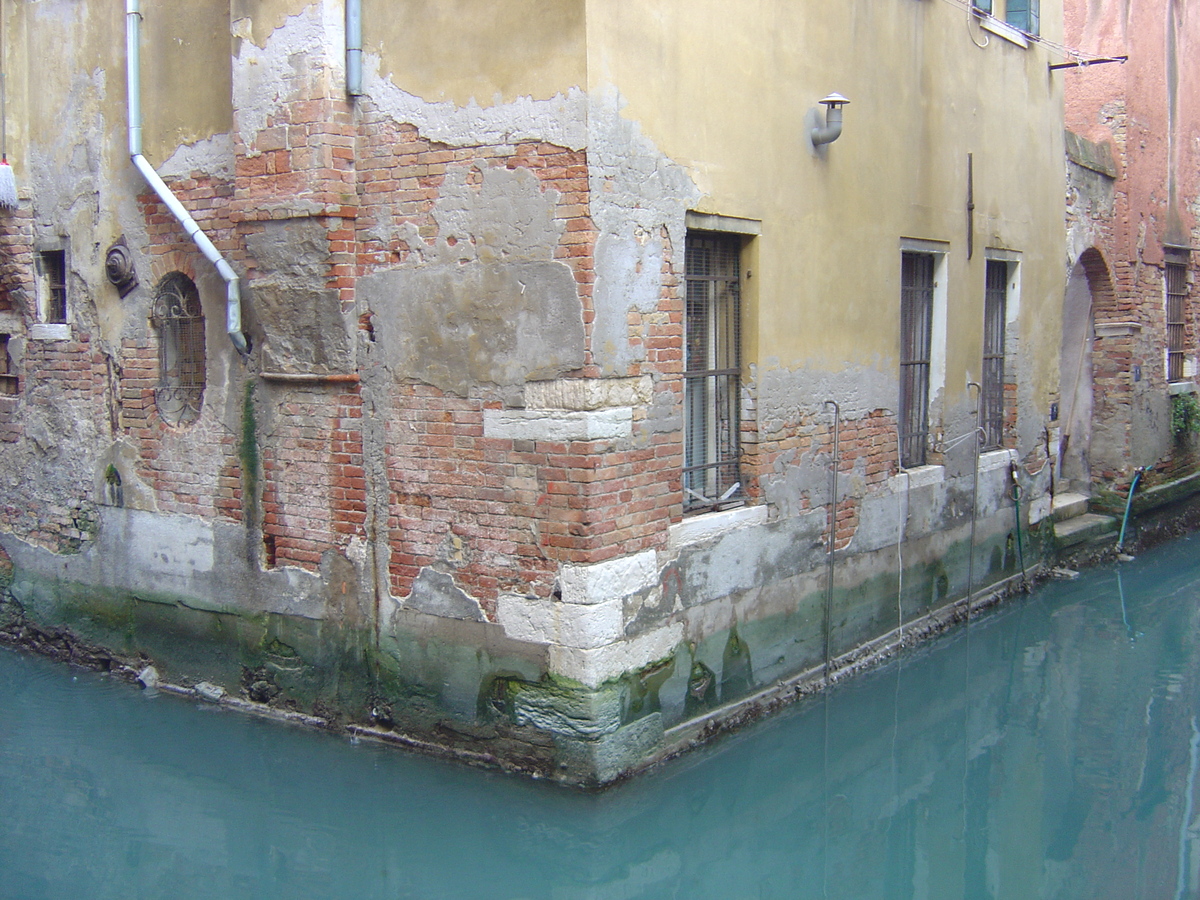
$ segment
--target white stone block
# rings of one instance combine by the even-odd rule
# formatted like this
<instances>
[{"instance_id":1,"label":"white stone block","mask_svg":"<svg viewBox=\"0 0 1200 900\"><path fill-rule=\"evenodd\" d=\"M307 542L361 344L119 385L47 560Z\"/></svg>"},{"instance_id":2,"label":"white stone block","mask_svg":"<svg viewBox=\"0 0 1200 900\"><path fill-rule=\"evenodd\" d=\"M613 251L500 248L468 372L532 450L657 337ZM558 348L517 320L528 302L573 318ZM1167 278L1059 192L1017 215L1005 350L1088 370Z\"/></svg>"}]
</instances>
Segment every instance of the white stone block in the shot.
<instances>
[{"instance_id":1,"label":"white stone block","mask_svg":"<svg viewBox=\"0 0 1200 900\"><path fill-rule=\"evenodd\" d=\"M573 679L589 687L596 687L608 680L629 672L639 670L652 663L671 655L683 638L683 624L673 623L659 629L594 649L554 646L550 647L550 668L554 674Z\"/></svg>"},{"instance_id":2,"label":"white stone block","mask_svg":"<svg viewBox=\"0 0 1200 900\"><path fill-rule=\"evenodd\" d=\"M501 595L497 601L497 618L506 635L513 639L561 647L592 649L604 646L618 640L623 632L623 604L621 598L614 598L606 602L587 605L565 603L555 599L530 598L517 595Z\"/></svg>"},{"instance_id":3,"label":"white stone block","mask_svg":"<svg viewBox=\"0 0 1200 900\"><path fill-rule=\"evenodd\" d=\"M653 550L647 551L594 564L564 564L560 571L559 580L563 602L569 604L594 604L629 596L639 591L655 587L658 579L657 557Z\"/></svg>"},{"instance_id":4,"label":"white stone block","mask_svg":"<svg viewBox=\"0 0 1200 900\"><path fill-rule=\"evenodd\" d=\"M1050 495L1043 495L1032 500L1029 504L1029 525L1033 526L1047 518L1052 513L1052 499Z\"/></svg>"},{"instance_id":5,"label":"white stone block","mask_svg":"<svg viewBox=\"0 0 1200 900\"><path fill-rule=\"evenodd\" d=\"M590 411L578 411L547 409L484 409L484 436L490 438L562 442L623 439L632 436L632 407Z\"/></svg>"},{"instance_id":6,"label":"white stone block","mask_svg":"<svg viewBox=\"0 0 1200 900\"><path fill-rule=\"evenodd\" d=\"M706 541L742 527L761 525L767 523L768 511L766 506L749 506L692 516L669 528L668 543L672 549L686 545Z\"/></svg>"}]
</instances>

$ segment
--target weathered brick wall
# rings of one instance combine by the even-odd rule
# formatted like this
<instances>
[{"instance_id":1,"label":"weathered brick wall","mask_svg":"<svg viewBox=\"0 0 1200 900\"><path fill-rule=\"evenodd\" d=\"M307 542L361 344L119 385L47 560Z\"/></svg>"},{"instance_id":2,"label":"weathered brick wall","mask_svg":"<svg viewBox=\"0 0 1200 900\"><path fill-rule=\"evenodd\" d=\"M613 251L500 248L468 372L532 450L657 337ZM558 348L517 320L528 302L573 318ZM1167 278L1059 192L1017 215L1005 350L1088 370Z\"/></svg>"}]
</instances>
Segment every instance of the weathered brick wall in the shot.
<instances>
[{"instance_id":1,"label":"weathered brick wall","mask_svg":"<svg viewBox=\"0 0 1200 900\"><path fill-rule=\"evenodd\" d=\"M263 532L267 564L318 568L323 553L330 550L344 551L351 538L366 539L367 494L363 462L360 394L335 385L288 389L283 399L273 399L270 420L261 430Z\"/></svg>"},{"instance_id":2,"label":"weathered brick wall","mask_svg":"<svg viewBox=\"0 0 1200 900\"><path fill-rule=\"evenodd\" d=\"M0 513L0 526L33 544L66 553L77 549L90 537L96 527L92 479L74 476L69 458L56 465L59 456L74 450L65 444L69 436L49 433L40 425L34 434L25 429L22 436L34 446L31 463L37 466L21 484L8 491ZM22 372L24 382L16 412L19 422L23 409L32 404L50 404L78 419L74 424L82 434L101 432L106 426L106 400L109 384L108 359L96 348L88 334L79 334L66 341L26 341Z\"/></svg>"},{"instance_id":3,"label":"weathered brick wall","mask_svg":"<svg viewBox=\"0 0 1200 900\"><path fill-rule=\"evenodd\" d=\"M457 582L479 599L490 615L498 591L549 595L559 562L593 562L663 544L667 524L681 514L679 487L682 447L679 429L657 431L642 408L636 411L632 439L620 442L515 440L484 437L483 410L502 406L482 384L474 396L461 397L425 384L399 384L393 394L387 446L391 589L404 597L422 568L437 563L454 571ZM590 218L586 153L532 140L511 145L452 147L425 139L415 127L366 113L359 148L358 275L421 262L424 248L412 240L431 246L441 237L432 212L449 171L467 168L467 184L477 184L485 168L527 169L555 199L555 217L564 225L552 258L571 267L590 345L596 229ZM683 311L665 233L653 237L665 243L662 303L655 313L632 313L629 318L630 341L644 348L644 361L632 363L626 375L655 374L654 392L679 407ZM589 352L573 377L592 378L601 375Z\"/></svg>"}]
</instances>

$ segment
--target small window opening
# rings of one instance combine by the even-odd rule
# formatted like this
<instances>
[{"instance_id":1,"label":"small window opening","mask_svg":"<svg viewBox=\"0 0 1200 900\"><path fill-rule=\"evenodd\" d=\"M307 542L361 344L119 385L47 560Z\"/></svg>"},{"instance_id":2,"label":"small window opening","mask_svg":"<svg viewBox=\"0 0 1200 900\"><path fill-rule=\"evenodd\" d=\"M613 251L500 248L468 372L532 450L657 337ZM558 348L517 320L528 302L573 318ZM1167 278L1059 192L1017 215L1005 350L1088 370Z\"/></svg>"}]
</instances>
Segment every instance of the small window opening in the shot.
<instances>
[{"instance_id":1,"label":"small window opening","mask_svg":"<svg viewBox=\"0 0 1200 900\"><path fill-rule=\"evenodd\" d=\"M1184 380L1184 365L1186 345L1185 330L1186 266L1176 263L1167 263L1165 267L1166 289L1167 361L1168 381L1172 383Z\"/></svg>"},{"instance_id":2,"label":"small window opening","mask_svg":"<svg viewBox=\"0 0 1200 900\"><path fill-rule=\"evenodd\" d=\"M931 253L903 252L902 257L901 302L901 333L899 426L900 430L900 464L904 469L925 465L929 431L929 393L931 369L935 257Z\"/></svg>"},{"instance_id":3,"label":"small window opening","mask_svg":"<svg viewBox=\"0 0 1200 900\"><path fill-rule=\"evenodd\" d=\"M39 251L38 262L40 314L43 322L53 324L66 324L67 317L66 252L61 249Z\"/></svg>"},{"instance_id":4,"label":"small window opening","mask_svg":"<svg viewBox=\"0 0 1200 900\"><path fill-rule=\"evenodd\" d=\"M0 334L0 394L11 395L18 393L18 380L9 352L10 334Z\"/></svg>"},{"instance_id":5,"label":"small window opening","mask_svg":"<svg viewBox=\"0 0 1200 900\"><path fill-rule=\"evenodd\" d=\"M716 233L688 232L685 245L686 311L684 326L684 467L683 472L684 510L691 511L713 510L745 502L745 494L740 468L740 371L740 236Z\"/></svg>"},{"instance_id":6,"label":"small window opening","mask_svg":"<svg viewBox=\"0 0 1200 900\"><path fill-rule=\"evenodd\" d=\"M988 260L985 275L985 296L980 422L983 432L980 436L981 448L987 450L1001 448L1003 441L1005 371L1005 350L1008 284L1008 263L998 260Z\"/></svg>"},{"instance_id":7,"label":"small window opening","mask_svg":"<svg viewBox=\"0 0 1200 900\"><path fill-rule=\"evenodd\" d=\"M159 384L156 390L156 404L162 418L170 425L186 425L198 420L201 410L206 378L204 320L199 296L194 283L186 275L176 272L165 277L158 287L153 308L153 322L158 331L160 367Z\"/></svg>"}]
</instances>

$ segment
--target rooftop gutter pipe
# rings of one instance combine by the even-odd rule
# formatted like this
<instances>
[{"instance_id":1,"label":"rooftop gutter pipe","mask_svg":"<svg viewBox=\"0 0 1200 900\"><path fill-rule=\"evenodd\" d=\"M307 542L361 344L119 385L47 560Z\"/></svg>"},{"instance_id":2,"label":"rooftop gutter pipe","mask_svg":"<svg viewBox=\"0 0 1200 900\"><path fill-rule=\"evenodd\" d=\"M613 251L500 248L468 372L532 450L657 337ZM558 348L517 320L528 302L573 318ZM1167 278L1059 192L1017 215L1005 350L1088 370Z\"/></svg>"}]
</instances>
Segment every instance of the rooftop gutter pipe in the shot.
<instances>
[{"instance_id":1,"label":"rooftop gutter pipe","mask_svg":"<svg viewBox=\"0 0 1200 900\"><path fill-rule=\"evenodd\" d=\"M345 38L346 44L346 91L351 96L361 96L363 92L362 87L362 37L361 0L346 0L345 6L346 10Z\"/></svg>"},{"instance_id":2,"label":"rooftop gutter pipe","mask_svg":"<svg viewBox=\"0 0 1200 900\"><path fill-rule=\"evenodd\" d=\"M127 95L129 152L132 162L165 205L181 224L202 253L214 265L226 284L227 291L226 314L226 326L229 337L240 354L247 355L248 347L241 323L241 301L238 277L194 219L142 154L142 126L140 104L140 0L126 0Z\"/></svg>"}]
</instances>

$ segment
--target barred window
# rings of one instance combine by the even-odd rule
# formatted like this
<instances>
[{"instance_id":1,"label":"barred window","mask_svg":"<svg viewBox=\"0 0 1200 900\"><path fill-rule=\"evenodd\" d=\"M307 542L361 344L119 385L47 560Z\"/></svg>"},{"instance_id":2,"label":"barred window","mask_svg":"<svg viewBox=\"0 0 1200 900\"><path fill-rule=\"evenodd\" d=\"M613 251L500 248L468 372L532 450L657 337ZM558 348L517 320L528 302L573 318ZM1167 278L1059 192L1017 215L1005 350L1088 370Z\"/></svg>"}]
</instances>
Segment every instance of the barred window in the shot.
<instances>
[{"instance_id":1,"label":"barred window","mask_svg":"<svg viewBox=\"0 0 1200 900\"><path fill-rule=\"evenodd\" d=\"M925 465L929 428L929 393L931 361L935 256L929 253L903 252L902 257L901 298L901 335L899 416L900 436L900 465L905 468Z\"/></svg>"},{"instance_id":2,"label":"barred window","mask_svg":"<svg viewBox=\"0 0 1200 900\"><path fill-rule=\"evenodd\" d=\"M744 493L740 467L740 266L741 238L737 235L703 232L688 232L685 248L686 293L684 384L684 463L683 476L684 506L687 511L713 510L743 502Z\"/></svg>"},{"instance_id":3,"label":"barred window","mask_svg":"<svg viewBox=\"0 0 1200 900\"><path fill-rule=\"evenodd\" d=\"M980 437L982 449L999 449L1003 442L1006 325L1009 263L999 260L987 260L985 278L985 290L980 423L984 433Z\"/></svg>"},{"instance_id":4,"label":"barred window","mask_svg":"<svg viewBox=\"0 0 1200 900\"><path fill-rule=\"evenodd\" d=\"M1184 381L1185 335L1185 299L1187 291L1186 276L1186 266L1178 263L1167 263L1165 267L1166 293L1167 360L1168 382Z\"/></svg>"},{"instance_id":5,"label":"barred window","mask_svg":"<svg viewBox=\"0 0 1200 900\"><path fill-rule=\"evenodd\" d=\"M194 283L186 275L176 272L165 277L157 288L151 318L159 336L159 382L156 392L156 405L163 420L172 425L186 425L195 421L200 415L206 376L204 321L199 295Z\"/></svg>"},{"instance_id":6,"label":"barred window","mask_svg":"<svg viewBox=\"0 0 1200 900\"><path fill-rule=\"evenodd\" d=\"M42 322L52 324L67 324L67 303L66 252L61 249L39 251L37 258L39 314Z\"/></svg>"}]
</instances>

